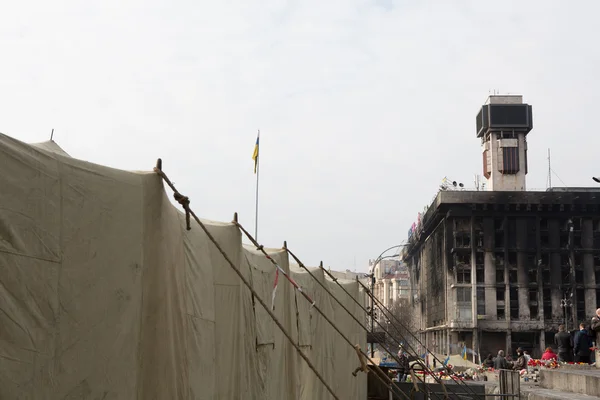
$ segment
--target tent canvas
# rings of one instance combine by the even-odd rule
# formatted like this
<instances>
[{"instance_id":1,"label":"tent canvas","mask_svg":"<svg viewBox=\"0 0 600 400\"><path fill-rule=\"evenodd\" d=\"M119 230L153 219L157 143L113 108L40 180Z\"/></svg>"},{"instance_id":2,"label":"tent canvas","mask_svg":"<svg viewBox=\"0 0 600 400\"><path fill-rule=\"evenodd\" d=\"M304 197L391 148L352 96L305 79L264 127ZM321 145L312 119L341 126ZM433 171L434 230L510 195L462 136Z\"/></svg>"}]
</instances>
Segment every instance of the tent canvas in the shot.
<instances>
[{"instance_id":1,"label":"tent canvas","mask_svg":"<svg viewBox=\"0 0 600 400\"><path fill-rule=\"evenodd\" d=\"M74 159L53 142L30 145L0 134L0 399L330 399L330 395L298 355L204 233L195 225L187 232L184 215L170 202L160 178L155 173L122 171ZM367 376L350 374L359 363L355 353L286 281L280 279L274 312L342 399L365 399ZM269 305L274 269L256 250L243 246L239 230L231 223L203 221L212 234ZM287 253L277 248L268 253L304 287L346 335L365 348L366 335L303 271L290 271ZM349 309L360 315L358 306L330 282ZM342 283L361 302L362 298L356 281Z\"/></svg>"}]
</instances>

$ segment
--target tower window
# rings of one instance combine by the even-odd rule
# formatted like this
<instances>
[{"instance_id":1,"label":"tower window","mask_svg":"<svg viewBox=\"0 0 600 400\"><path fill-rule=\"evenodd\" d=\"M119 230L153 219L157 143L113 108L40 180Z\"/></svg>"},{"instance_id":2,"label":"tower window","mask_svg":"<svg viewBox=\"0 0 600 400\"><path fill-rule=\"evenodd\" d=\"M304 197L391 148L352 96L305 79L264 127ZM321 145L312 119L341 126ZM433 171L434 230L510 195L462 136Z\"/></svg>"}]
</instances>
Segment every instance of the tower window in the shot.
<instances>
[{"instance_id":1,"label":"tower window","mask_svg":"<svg viewBox=\"0 0 600 400\"><path fill-rule=\"evenodd\" d=\"M519 171L519 147L503 147L498 151L501 153L499 163L499 171L505 174L517 174Z\"/></svg>"}]
</instances>

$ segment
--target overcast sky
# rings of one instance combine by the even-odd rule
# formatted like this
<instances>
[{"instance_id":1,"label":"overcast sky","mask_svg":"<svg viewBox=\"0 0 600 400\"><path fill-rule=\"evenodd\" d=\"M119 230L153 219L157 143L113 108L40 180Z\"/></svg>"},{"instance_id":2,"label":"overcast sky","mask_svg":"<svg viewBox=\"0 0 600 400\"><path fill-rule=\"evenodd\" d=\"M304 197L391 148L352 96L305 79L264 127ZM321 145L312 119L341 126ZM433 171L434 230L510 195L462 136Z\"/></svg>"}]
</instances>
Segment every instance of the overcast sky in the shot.
<instances>
[{"instance_id":1,"label":"overcast sky","mask_svg":"<svg viewBox=\"0 0 600 400\"><path fill-rule=\"evenodd\" d=\"M592 175L600 174L598 112L600 86L599 1L394 1L390 0L216 1L116 0L68 2L40 0L5 3L0 12L0 131L29 143L47 140L53 127L56 141L74 157L123 169L150 170L159 156L181 192L190 196L196 213L207 219L230 221L236 210L242 223L253 232L255 177L251 158L257 130L261 129L260 242L278 248L285 241L306 264L316 265L320 260L335 269L366 270L367 262L386 248L404 240L419 211L432 200L444 175L473 187L473 175L482 171L480 143L475 134L475 116L491 90L521 94L533 107L535 128L529 136L529 188L546 188L548 147L552 149L553 185L588 186Z\"/></svg>"}]
</instances>

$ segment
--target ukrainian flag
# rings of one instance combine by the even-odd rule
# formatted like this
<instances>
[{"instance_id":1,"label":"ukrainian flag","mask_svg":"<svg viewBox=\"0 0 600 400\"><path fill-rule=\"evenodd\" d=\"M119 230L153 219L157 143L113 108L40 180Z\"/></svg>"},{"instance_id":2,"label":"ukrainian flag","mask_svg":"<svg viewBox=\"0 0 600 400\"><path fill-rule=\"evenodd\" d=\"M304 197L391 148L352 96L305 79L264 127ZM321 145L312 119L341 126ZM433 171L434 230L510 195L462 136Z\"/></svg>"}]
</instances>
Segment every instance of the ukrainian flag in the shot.
<instances>
[{"instance_id":1,"label":"ukrainian flag","mask_svg":"<svg viewBox=\"0 0 600 400\"><path fill-rule=\"evenodd\" d=\"M467 350L466 346L464 346L462 352L462 356L464 360L467 360Z\"/></svg>"},{"instance_id":2,"label":"ukrainian flag","mask_svg":"<svg viewBox=\"0 0 600 400\"><path fill-rule=\"evenodd\" d=\"M252 158L254 161L254 171L255 175L257 173L257 169L259 153L259 137L260 133L258 133L254 150L252 157Z\"/></svg>"}]
</instances>

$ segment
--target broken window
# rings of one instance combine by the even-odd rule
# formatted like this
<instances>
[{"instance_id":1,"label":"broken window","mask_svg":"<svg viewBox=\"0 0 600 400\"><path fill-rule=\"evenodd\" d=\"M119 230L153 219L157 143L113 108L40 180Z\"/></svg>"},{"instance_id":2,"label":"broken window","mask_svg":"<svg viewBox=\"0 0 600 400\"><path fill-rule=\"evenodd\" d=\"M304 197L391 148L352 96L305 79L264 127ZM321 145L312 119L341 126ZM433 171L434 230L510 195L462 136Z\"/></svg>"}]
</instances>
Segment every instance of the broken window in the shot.
<instances>
[{"instance_id":1,"label":"broken window","mask_svg":"<svg viewBox=\"0 0 600 400\"><path fill-rule=\"evenodd\" d=\"M457 273L456 282L459 283L471 283L471 270L470 266L460 265L456 267L456 275Z\"/></svg>"},{"instance_id":2,"label":"broken window","mask_svg":"<svg viewBox=\"0 0 600 400\"><path fill-rule=\"evenodd\" d=\"M496 290L497 310L497 318L500 320L504 320L506 316L505 315L505 289L503 288L497 288Z\"/></svg>"},{"instance_id":3,"label":"broken window","mask_svg":"<svg viewBox=\"0 0 600 400\"><path fill-rule=\"evenodd\" d=\"M578 284L584 284L584 272L582 268L576 268L575 271L575 283Z\"/></svg>"},{"instance_id":4,"label":"broken window","mask_svg":"<svg viewBox=\"0 0 600 400\"><path fill-rule=\"evenodd\" d=\"M507 243L509 248L516 248L516 239L517 235L516 230L517 232L516 225L516 219L514 218L510 218L507 220L508 224L508 243Z\"/></svg>"},{"instance_id":5,"label":"broken window","mask_svg":"<svg viewBox=\"0 0 600 400\"><path fill-rule=\"evenodd\" d=\"M530 318L533 319L537 319L538 317L538 291L535 289L530 289L529 292L529 298Z\"/></svg>"},{"instance_id":6,"label":"broken window","mask_svg":"<svg viewBox=\"0 0 600 400\"><path fill-rule=\"evenodd\" d=\"M496 283L499 283L504 284L505 282L505 271L504 267L500 267L496 269Z\"/></svg>"},{"instance_id":7,"label":"broken window","mask_svg":"<svg viewBox=\"0 0 600 400\"><path fill-rule=\"evenodd\" d=\"M470 303L471 301L471 288L469 287L458 287L457 289L456 287L457 293L457 302L460 303L466 303L466 302Z\"/></svg>"},{"instance_id":8,"label":"broken window","mask_svg":"<svg viewBox=\"0 0 600 400\"><path fill-rule=\"evenodd\" d=\"M495 262L497 267L501 267L504 268L504 253L498 252L496 253L495 254Z\"/></svg>"},{"instance_id":9,"label":"broken window","mask_svg":"<svg viewBox=\"0 0 600 400\"><path fill-rule=\"evenodd\" d=\"M542 281L544 285L549 285L550 283L550 272L549 268L544 268L542 271Z\"/></svg>"},{"instance_id":10,"label":"broken window","mask_svg":"<svg viewBox=\"0 0 600 400\"><path fill-rule=\"evenodd\" d=\"M486 315L485 300L485 288L481 287L477 287L477 314L480 315Z\"/></svg>"},{"instance_id":11,"label":"broken window","mask_svg":"<svg viewBox=\"0 0 600 400\"><path fill-rule=\"evenodd\" d=\"M575 232L573 238L574 242L573 244L574 248L578 248L578 249L582 248L582 240L581 231L577 231L579 232Z\"/></svg>"},{"instance_id":12,"label":"broken window","mask_svg":"<svg viewBox=\"0 0 600 400\"><path fill-rule=\"evenodd\" d=\"M560 235L560 247L567 248L569 245L569 236L568 232L561 232Z\"/></svg>"},{"instance_id":13,"label":"broken window","mask_svg":"<svg viewBox=\"0 0 600 400\"><path fill-rule=\"evenodd\" d=\"M540 237L540 243L541 247L549 247L549 236L547 231L543 232L541 232Z\"/></svg>"},{"instance_id":14,"label":"broken window","mask_svg":"<svg viewBox=\"0 0 600 400\"><path fill-rule=\"evenodd\" d=\"M470 233L466 232L459 232L455 234L455 247L460 248L469 248L471 245Z\"/></svg>"},{"instance_id":15,"label":"broken window","mask_svg":"<svg viewBox=\"0 0 600 400\"><path fill-rule=\"evenodd\" d=\"M552 304L551 293L551 289L547 288L549 289L543 289L543 298L544 318L547 319L551 319L552 317Z\"/></svg>"},{"instance_id":16,"label":"broken window","mask_svg":"<svg viewBox=\"0 0 600 400\"><path fill-rule=\"evenodd\" d=\"M497 231L503 231L504 229L504 218L495 218L494 221L494 229Z\"/></svg>"},{"instance_id":17,"label":"broken window","mask_svg":"<svg viewBox=\"0 0 600 400\"><path fill-rule=\"evenodd\" d=\"M537 284L537 268L529 268L528 271L528 280L530 284Z\"/></svg>"},{"instance_id":18,"label":"broken window","mask_svg":"<svg viewBox=\"0 0 600 400\"><path fill-rule=\"evenodd\" d=\"M478 249L482 249L484 246L484 233L481 231L477 232L476 233L476 245Z\"/></svg>"},{"instance_id":19,"label":"broken window","mask_svg":"<svg viewBox=\"0 0 600 400\"><path fill-rule=\"evenodd\" d=\"M504 232L502 231L496 231L495 233L494 240L494 244L495 248L503 248L504 246Z\"/></svg>"},{"instance_id":20,"label":"broken window","mask_svg":"<svg viewBox=\"0 0 600 400\"><path fill-rule=\"evenodd\" d=\"M479 283L485 283L485 270L483 266L479 266L479 264L476 269L476 282Z\"/></svg>"},{"instance_id":21,"label":"broken window","mask_svg":"<svg viewBox=\"0 0 600 400\"><path fill-rule=\"evenodd\" d=\"M527 221L527 234L526 243L527 241L526 247L530 249L534 249L537 245L536 232L537 234L537 223L536 219L532 218L528 218Z\"/></svg>"},{"instance_id":22,"label":"broken window","mask_svg":"<svg viewBox=\"0 0 600 400\"><path fill-rule=\"evenodd\" d=\"M513 319L518 320L519 318L519 306L518 291L516 287L512 287L511 286L509 295L510 297L510 318Z\"/></svg>"},{"instance_id":23,"label":"broken window","mask_svg":"<svg viewBox=\"0 0 600 400\"><path fill-rule=\"evenodd\" d=\"M548 219L544 218L541 218L540 221L540 230L541 232L548 231Z\"/></svg>"},{"instance_id":24,"label":"broken window","mask_svg":"<svg viewBox=\"0 0 600 400\"><path fill-rule=\"evenodd\" d=\"M471 288L460 287L456 288L457 304L457 319L462 320L467 320L472 319L471 296Z\"/></svg>"},{"instance_id":25,"label":"broken window","mask_svg":"<svg viewBox=\"0 0 600 400\"><path fill-rule=\"evenodd\" d=\"M454 255L456 265L470 265L471 263L471 256L469 252L459 252Z\"/></svg>"},{"instance_id":26,"label":"broken window","mask_svg":"<svg viewBox=\"0 0 600 400\"><path fill-rule=\"evenodd\" d=\"M585 307L585 294L584 289L576 289L576 293L577 301L576 307L577 319L580 321L584 321L588 318L586 318Z\"/></svg>"},{"instance_id":27,"label":"broken window","mask_svg":"<svg viewBox=\"0 0 600 400\"><path fill-rule=\"evenodd\" d=\"M504 302L505 298L505 289L503 288L497 288L496 293L496 299L498 302L500 301Z\"/></svg>"},{"instance_id":28,"label":"broken window","mask_svg":"<svg viewBox=\"0 0 600 400\"><path fill-rule=\"evenodd\" d=\"M505 279L504 272L504 267L497 267L496 270L496 283L504 283Z\"/></svg>"},{"instance_id":29,"label":"broken window","mask_svg":"<svg viewBox=\"0 0 600 400\"><path fill-rule=\"evenodd\" d=\"M511 268L509 271L509 283L517 283L518 281L518 276L516 268Z\"/></svg>"},{"instance_id":30,"label":"broken window","mask_svg":"<svg viewBox=\"0 0 600 400\"><path fill-rule=\"evenodd\" d=\"M497 305L497 319L500 320L504 320L506 319L505 310L505 306L503 305Z\"/></svg>"}]
</instances>

